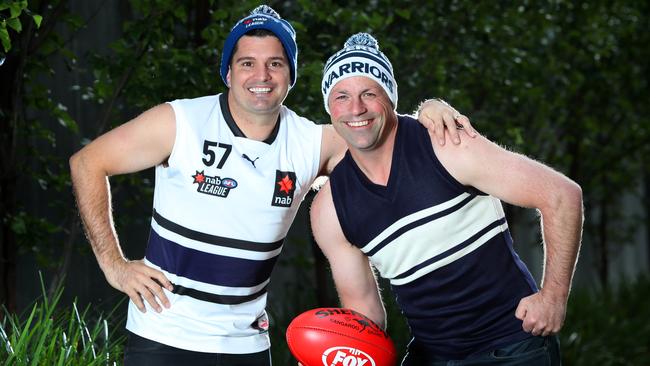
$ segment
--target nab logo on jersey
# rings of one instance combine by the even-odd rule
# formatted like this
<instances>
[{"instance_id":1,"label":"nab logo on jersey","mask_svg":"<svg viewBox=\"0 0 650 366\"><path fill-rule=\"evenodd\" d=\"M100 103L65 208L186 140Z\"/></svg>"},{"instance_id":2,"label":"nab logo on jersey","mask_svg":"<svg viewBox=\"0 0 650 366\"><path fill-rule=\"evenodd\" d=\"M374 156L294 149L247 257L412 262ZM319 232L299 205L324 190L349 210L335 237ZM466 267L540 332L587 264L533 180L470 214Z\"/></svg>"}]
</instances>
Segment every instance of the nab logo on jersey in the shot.
<instances>
[{"instance_id":1,"label":"nab logo on jersey","mask_svg":"<svg viewBox=\"0 0 650 366\"><path fill-rule=\"evenodd\" d=\"M350 347L338 346L340 347L333 347L325 351L322 356L323 366L375 366L375 361L366 353L357 349Z\"/></svg>"},{"instance_id":2,"label":"nab logo on jersey","mask_svg":"<svg viewBox=\"0 0 650 366\"><path fill-rule=\"evenodd\" d=\"M276 170L276 175L274 193L272 199L271 205L279 207L290 207L293 201L295 189L296 181L296 174L293 172L287 172Z\"/></svg>"}]
</instances>

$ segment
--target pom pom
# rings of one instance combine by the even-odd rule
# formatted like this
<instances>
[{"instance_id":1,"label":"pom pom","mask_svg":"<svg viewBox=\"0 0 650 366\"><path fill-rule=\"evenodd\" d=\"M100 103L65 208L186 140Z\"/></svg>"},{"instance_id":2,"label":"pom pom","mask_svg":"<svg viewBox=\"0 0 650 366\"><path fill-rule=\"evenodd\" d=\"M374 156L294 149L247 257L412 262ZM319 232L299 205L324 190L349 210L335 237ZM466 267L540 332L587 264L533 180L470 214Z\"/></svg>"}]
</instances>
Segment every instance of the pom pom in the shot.
<instances>
[{"instance_id":1,"label":"pom pom","mask_svg":"<svg viewBox=\"0 0 650 366\"><path fill-rule=\"evenodd\" d=\"M263 14L271 16L278 19L281 19L280 15L273 9L270 7L266 5L260 5L251 11L250 15L259 14Z\"/></svg>"},{"instance_id":2,"label":"pom pom","mask_svg":"<svg viewBox=\"0 0 650 366\"><path fill-rule=\"evenodd\" d=\"M348 38L344 45L344 48L350 48L356 46L362 46L372 48L379 50L378 42L373 36L367 33L358 33Z\"/></svg>"}]
</instances>

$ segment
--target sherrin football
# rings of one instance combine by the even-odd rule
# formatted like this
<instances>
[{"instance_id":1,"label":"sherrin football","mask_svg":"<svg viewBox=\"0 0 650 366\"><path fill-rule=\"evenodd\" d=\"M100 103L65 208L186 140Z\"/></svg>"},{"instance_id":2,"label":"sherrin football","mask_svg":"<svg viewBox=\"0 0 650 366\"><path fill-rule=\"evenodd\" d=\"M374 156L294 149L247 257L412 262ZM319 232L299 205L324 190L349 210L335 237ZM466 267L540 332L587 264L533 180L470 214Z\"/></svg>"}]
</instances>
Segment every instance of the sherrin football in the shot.
<instances>
[{"instance_id":1,"label":"sherrin football","mask_svg":"<svg viewBox=\"0 0 650 366\"><path fill-rule=\"evenodd\" d=\"M397 358L395 347L391 339L378 325L362 314L351 309L337 308L317 308L305 312L294 318L287 328L286 337L289 348L296 359L304 366L394 366Z\"/></svg>"}]
</instances>

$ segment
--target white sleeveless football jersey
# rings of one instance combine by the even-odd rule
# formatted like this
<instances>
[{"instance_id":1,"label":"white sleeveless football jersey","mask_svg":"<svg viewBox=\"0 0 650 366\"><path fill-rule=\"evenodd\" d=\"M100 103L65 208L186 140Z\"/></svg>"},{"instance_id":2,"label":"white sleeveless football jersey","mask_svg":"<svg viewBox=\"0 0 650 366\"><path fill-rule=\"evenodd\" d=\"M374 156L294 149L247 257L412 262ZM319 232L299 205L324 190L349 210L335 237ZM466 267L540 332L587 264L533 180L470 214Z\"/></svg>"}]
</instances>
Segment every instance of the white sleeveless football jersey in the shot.
<instances>
[{"instance_id":1,"label":"white sleeveless football jersey","mask_svg":"<svg viewBox=\"0 0 650 366\"><path fill-rule=\"evenodd\" d=\"M178 348L202 352L225 353L251 353L265 350L269 348L268 323L265 311L269 278L290 226L304 197L318 173L322 128L283 106L276 128L266 142L247 139L234 122L228 108L226 94L170 102L176 116L176 140L167 164L157 166L151 230L145 258L145 264L162 271L174 285L174 292L165 291L172 305L158 314L149 306L143 315L131 301L129 305L127 329L143 337Z\"/></svg>"}]
</instances>

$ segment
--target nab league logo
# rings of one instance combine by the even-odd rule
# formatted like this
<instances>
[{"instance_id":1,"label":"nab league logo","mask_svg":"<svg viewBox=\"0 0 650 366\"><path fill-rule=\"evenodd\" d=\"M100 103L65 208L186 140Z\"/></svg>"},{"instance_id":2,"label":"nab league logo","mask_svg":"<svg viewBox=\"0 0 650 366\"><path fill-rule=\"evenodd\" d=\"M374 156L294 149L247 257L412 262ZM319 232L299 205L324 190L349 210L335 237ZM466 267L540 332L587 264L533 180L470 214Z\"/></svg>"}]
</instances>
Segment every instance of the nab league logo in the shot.
<instances>
[{"instance_id":1,"label":"nab league logo","mask_svg":"<svg viewBox=\"0 0 650 366\"><path fill-rule=\"evenodd\" d=\"M292 203L294 196L296 181L296 174L293 172L287 172L276 170L276 175L274 193L271 204L272 206L283 207L290 207Z\"/></svg>"},{"instance_id":2,"label":"nab league logo","mask_svg":"<svg viewBox=\"0 0 650 366\"><path fill-rule=\"evenodd\" d=\"M375 362L370 355L362 351L351 347L339 346L327 349L322 356L322 361L324 366L376 366Z\"/></svg>"},{"instance_id":3,"label":"nab league logo","mask_svg":"<svg viewBox=\"0 0 650 366\"><path fill-rule=\"evenodd\" d=\"M195 175L191 175L194 180L192 184L198 184L197 191L198 192L218 197L227 197L231 189L236 188L238 184L233 178L222 178L218 176L208 176L204 174L204 171L199 171L197 170Z\"/></svg>"}]
</instances>

